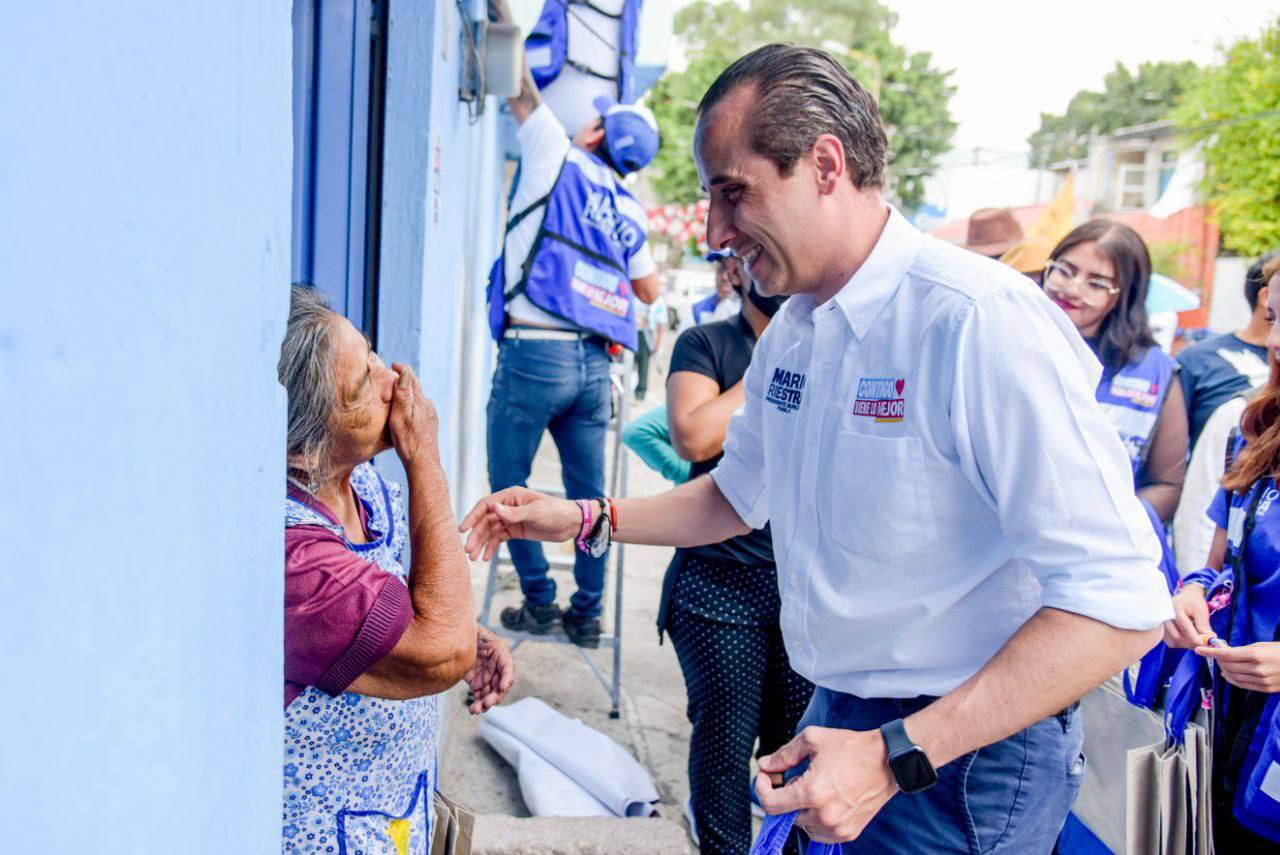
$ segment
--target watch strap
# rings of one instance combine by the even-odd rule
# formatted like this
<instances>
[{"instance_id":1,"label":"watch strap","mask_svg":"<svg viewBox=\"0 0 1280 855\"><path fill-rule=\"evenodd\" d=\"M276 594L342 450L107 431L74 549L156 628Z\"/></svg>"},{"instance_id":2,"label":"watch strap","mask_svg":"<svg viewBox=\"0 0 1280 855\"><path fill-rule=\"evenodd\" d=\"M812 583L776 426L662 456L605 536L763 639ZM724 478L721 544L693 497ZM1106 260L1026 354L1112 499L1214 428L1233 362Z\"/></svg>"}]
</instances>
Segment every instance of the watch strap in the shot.
<instances>
[{"instance_id":1,"label":"watch strap","mask_svg":"<svg viewBox=\"0 0 1280 855\"><path fill-rule=\"evenodd\" d=\"M904 721L900 718L886 723L879 728L885 742L888 756L890 760L894 757L917 747L906 733Z\"/></svg>"}]
</instances>

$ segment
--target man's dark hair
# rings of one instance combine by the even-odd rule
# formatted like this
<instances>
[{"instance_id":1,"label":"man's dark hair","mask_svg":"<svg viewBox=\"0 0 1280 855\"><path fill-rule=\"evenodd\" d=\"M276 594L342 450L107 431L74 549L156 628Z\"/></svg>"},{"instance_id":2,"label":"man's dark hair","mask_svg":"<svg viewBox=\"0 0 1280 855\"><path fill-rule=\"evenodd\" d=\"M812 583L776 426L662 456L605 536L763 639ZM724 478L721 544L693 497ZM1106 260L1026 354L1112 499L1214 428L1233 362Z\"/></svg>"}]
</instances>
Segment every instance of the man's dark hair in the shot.
<instances>
[{"instance_id":1,"label":"man's dark hair","mask_svg":"<svg viewBox=\"0 0 1280 855\"><path fill-rule=\"evenodd\" d=\"M1246 276L1244 286L1245 295L1251 310L1256 310L1259 292L1267 283L1264 270L1268 263L1280 255L1280 251L1272 251L1262 255L1249 267Z\"/></svg>"},{"instance_id":2,"label":"man's dark hair","mask_svg":"<svg viewBox=\"0 0 1280 855\"><path fill-rule=\"evenodd\" d=\"M883 186L886 160L887 138L875 100L834 58L819 49L788 44L770 44L741 57L722 72L703 97L698 108L700 118L741 85L755 85L758 95L746 119L752 151L774 162L782 176L790 175L799 159L810 151L819 134L832 134L841 141L853 184L860 189Z\"/></svg>"}]
</instances>

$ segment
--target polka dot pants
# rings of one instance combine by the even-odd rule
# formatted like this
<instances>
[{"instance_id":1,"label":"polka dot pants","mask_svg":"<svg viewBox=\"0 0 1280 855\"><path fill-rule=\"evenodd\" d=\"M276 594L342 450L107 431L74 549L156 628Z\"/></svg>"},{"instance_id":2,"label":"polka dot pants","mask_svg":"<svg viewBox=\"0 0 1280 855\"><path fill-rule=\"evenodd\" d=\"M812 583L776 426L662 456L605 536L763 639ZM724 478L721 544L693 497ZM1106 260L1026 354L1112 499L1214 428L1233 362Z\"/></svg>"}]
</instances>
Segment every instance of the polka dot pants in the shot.
<instances>
[{"instance_id":1,"label":"polka dot pants","mask_svg":"<svg viewBox=\"0 0 1280 855\"><path fill-rule=\"evenodd\" d=\"M771 613L771 619L740 623L705 617L706 609L692 610L686 602L705 598L680 596L700 581L692 558L686 560L671 606L668 629L684 675L688 694L688 718L693 725L688 768L694 811L703 855L749 852L752 840L750 805L750 760L758 738L760 756L771 752L791 739L812 695L813 685L790 669L778 624L779 603L775 581L745 602ZM736 621L749 619L738 606L724 616ZM760 568L738 567L738 573L767 573L772 580L776 574Z\"/></svg>"}]
</instances>

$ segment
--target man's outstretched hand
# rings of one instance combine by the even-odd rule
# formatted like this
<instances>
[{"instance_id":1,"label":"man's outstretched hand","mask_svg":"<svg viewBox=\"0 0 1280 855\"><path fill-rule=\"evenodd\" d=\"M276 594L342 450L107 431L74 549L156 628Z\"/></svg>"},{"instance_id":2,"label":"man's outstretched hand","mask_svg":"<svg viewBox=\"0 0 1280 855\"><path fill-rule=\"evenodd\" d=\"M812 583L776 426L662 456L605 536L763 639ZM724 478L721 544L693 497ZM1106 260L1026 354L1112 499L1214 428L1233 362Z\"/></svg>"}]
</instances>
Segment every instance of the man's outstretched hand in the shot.
<instances>
[{"instance_id":1,"label":"man's outstretched hand","mask_svg":"<svg viewBox=\"0 0 1280 855\"><path fill-rule=\"evenodd\" d=\"M522 487L511 487L481 499L464 518L459 527L460 532L469 533L464 547L470 560L490 560L503 542L513 539L521 539L556 542L575 539L581 530L582 515L576 502L551 497Z\"/></svg>"}]
</instances>

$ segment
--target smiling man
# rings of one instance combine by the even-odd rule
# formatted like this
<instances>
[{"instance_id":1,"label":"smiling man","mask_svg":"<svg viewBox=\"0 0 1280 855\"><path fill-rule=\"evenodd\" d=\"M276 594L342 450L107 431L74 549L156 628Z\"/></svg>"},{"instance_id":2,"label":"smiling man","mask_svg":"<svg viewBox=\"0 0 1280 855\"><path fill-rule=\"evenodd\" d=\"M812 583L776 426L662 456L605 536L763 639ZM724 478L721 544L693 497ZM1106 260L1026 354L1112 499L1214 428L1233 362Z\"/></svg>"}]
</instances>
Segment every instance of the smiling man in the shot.
<instances>
[{"instance_id":1,"label":"smiling man","mask_svg":"<svg viewBox=\"0 0 1280 855\"><path fill-rule=\"evenodd\" d=\"M769 813L800 811L797 821L815 840L846 842L845 851L1049 852L1084 776L1077 698L1151 648L1172 612L1151 527L1135 496L1125 450L1093 399L1100 367L1065 316L1013 269L923 236L883 199L886 138L874 100L828 54L806 47L769 45L726 68L701 101L695 144L699 174L710 196L708 243L739 255L762 294L792 296L757 344L745 381L745 404L729 425L722 461L713 472L657 497L576 504L513 487L480 501L463 523L472 557L489 554L506 538L579 539L580 548L600 548L609 541L691 546L719 541L770 521L778 569L782 629L792 668L818 686L797 738L761 761L757 789Z\"/></svg>"}]
</instances>

